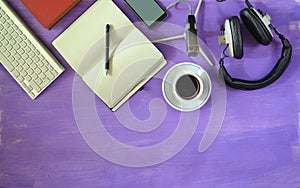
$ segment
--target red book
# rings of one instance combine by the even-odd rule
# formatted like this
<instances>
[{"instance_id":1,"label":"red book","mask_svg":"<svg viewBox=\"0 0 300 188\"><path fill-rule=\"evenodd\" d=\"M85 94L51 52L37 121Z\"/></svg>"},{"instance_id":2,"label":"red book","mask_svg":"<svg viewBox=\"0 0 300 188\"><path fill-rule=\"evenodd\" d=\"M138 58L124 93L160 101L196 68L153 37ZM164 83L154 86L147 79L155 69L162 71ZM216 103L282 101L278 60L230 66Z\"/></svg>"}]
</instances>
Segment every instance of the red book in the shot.
<instances>
[{"instance_id":1,"label":"red book","mask_svg":"<svg viewBox=\"0 0 300 188\"><path fill-rule=\"evenodd\" d=\"M21 0L23 3L30 11L35 17L44 27L49 29L70 10L81 0Z\"/></svg>"}]
</instances>

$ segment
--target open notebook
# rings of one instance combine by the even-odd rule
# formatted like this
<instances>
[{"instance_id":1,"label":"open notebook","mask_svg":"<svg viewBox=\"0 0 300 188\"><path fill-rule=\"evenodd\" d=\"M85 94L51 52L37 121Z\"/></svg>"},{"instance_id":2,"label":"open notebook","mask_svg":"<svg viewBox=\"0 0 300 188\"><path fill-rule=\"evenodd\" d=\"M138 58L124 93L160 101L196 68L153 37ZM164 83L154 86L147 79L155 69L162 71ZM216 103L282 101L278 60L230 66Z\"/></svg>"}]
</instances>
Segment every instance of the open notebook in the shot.
<instances>
[{"instance_id":1,"label":"open notebook","mask_svg":"<svg viewBox=\"0 0 300 188\"><path fill-rule=\"evenodd\" d=\"M111 0L98 0L64 32L53 41L54 46L71 66L82 78L85 82L94 92L94 93L104 101L108 107L115 111L137 91L163 67L167 63L161 52L144 36ZM105 74L105 25L109 23L112 27L110 35L110 75Z\"/></svg>"}]
</instances>

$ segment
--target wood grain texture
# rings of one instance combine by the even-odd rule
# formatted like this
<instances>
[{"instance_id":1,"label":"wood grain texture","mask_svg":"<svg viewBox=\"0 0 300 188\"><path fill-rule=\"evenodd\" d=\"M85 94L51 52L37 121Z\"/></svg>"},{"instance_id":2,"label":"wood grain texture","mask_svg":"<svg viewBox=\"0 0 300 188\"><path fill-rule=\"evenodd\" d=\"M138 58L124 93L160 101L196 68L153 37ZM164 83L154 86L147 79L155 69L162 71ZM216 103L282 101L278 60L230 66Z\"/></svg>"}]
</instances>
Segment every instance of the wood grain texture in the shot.
<instances>
[{"instance_id":1,"label":"wood grain texture","mask_svg":"<svg viewBox=\"0 0 300 188\"><path fill-rule=\"evenodd\" d=\"M198 153L198 147L210 116L217 118L218 114L211 114L212 100L202 108L197 129L187 146L172 158L160 164L142 168L133 168L117 165L106 160L93 151L84 140L78 128L73 111L74 107L74 84L79 84L82 93L90 93L89 89L76 76L74 72L53 47L51 42L95 1L83 0L68 14L50 30L44 29L25 8L19 0L7 0L11 5L67 70L36 100L30 100L22 90L0 65L0 187L147 187L223 187L293 187L300 187L300 83L299 65L300 57L300 2L295 0L279 1L253 1L255 6L260 8L272 16L274 25L289 38L294 48L293 60L287 71L276 83L264 89L250 92L233 90L228 88L226 100L227 106L222 128L214 144L204 153ZM136 133L125 128L99 99L95 98L95 107L101 120L108 132L120 142L135 146L146 146L159 143L172 134L180 118L180 114L165 104L154 109L167 108L167 115L160 128L148 133ZM243 29L245 48L245 57L240 61L232 60L227 65L230 72L235 76L254 79L262 76L271 69L279 55L281 47L277 39L268 47L259 46L251 37L247 31ZM200 37L208 46L217 58L221 52L217 42L220 26L226 18L238 14L245 5L240 1L218 3L212 0L204 1L198 21ZM137 119L146 120L151 116L148 106L153 97L163 99L161 92L161 80L156 78L147 83L145 90L136 94L129 102L130 111ZM175 47L164 44L157 44L159 48L171 64L192 60ZM180 5L175 9L170 10L167 22L182 28L185 24L187 9ZM150 38L160 37L176 31L166 31L161 24L152 32L147 31L143 25L137 25ZM115 0L116 3L132 21L139 21L122 0ZM172 2L171 0L161 1L165 7ZM184 41L176 41L178 46L184 48ZM206 63L196 62L207 68ZM197 1L191 1L194 8ZM92 118L87 114L86 119ZM168 66L162 73L167 71Z\"/></svg>"}]
</instances>

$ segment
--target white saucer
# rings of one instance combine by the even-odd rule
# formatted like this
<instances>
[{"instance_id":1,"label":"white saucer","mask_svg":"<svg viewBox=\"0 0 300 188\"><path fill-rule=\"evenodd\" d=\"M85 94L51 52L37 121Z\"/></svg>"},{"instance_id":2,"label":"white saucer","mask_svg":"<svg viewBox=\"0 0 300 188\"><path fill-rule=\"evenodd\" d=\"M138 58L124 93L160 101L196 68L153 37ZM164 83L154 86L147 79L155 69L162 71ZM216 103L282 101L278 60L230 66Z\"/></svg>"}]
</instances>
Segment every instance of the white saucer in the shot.
<instances>
[{"instance_id":1,"label":"white saucer","mask_svg":"<svg viewBox=\"0 0 300 188\"><path fill-rule=\"evenodd\" d=\"M176 65L171 68L166 74L163 80L162 87L162 91L165 99L170 106L177 110L185 112L193 111L198 109L202 107L208 100L211 94L212 86L210 78L207 72L203 68L196 64L188 62L184 62ZM178 79L185 75L191 75L195 77L199 82L201 86L200 91L197 96L192 99L184 99L178 95L175 87Z\"/></svg>"}]
</instances>

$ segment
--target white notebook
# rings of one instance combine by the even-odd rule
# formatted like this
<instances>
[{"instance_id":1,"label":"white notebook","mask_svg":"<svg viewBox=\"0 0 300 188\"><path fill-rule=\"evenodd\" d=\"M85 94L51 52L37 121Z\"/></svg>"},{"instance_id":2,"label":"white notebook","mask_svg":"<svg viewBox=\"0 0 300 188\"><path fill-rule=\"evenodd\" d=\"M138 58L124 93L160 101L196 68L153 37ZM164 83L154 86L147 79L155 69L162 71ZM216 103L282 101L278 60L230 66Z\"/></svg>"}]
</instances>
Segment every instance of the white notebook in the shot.
<instances>
[{"instance_id":1,"label":"white notebook","mask_svg":"<svg viewBox=\"0 0 300 188\"><path fill-rule=\"evenodd\" d=\"M110 0L98 0L68 28L52 42L54 46L71 66L82 78L85 82L94 92L97 96L101 98L112 111L116 110L125 102L161 69L165 66L167 62L160 51L140 32L119 8ZM106 24L111 24L110 43L110 75L105 75L105 30Z\"/></svg>"}]
</instances>

